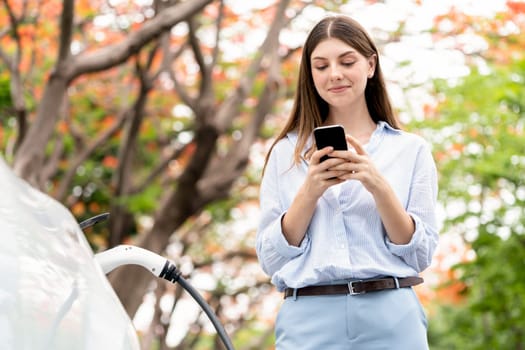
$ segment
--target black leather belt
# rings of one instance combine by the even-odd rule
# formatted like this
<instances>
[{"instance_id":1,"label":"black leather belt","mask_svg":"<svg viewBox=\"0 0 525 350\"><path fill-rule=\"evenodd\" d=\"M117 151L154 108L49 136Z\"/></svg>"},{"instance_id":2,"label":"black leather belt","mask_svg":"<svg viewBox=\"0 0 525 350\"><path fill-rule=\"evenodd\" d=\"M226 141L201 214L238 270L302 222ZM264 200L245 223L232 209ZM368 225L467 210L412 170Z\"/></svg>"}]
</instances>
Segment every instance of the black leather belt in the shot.
<instances>
[{"instance_id":1,"label":"black leather belt","mask_svg":"<svg viewBox=\"0 0 525 350\"><path fill-rule=\"evenodd\" d=\"M356 295L376 291L409 287L423 283L423 278L419 277L413 277L399 278L387 277L385 278L366 280L358 280L352 281L346 284L309 286L297 289L289 288L285 289L284 294L284 298L292 296L308 296L331 295L345 294Z\"/></svg>"}]
</instances>

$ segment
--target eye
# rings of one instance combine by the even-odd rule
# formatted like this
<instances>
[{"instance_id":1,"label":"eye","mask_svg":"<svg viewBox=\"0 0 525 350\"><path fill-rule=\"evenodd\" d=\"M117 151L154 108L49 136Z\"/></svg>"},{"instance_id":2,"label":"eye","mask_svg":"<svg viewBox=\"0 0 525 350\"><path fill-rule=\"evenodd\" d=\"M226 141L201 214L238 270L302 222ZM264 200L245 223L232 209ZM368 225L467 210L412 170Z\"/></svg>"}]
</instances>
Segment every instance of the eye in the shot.
<instances>
[{"instance_id":1,"label":"eye","mask_svg":"<svg viewBox=\"0 0 525 350\"><path fill-rule=\"evenodd\" d=\"M327 68L327 65L320 65L322 66L318 66L314 67L315 69L321 71Z\"/></svg>"},{"instance_id":2,"label":"eye","mask_svg":"<svg viewBox=\"0 0 525 350\"><path fill-rule=\"evenodd\" d=\"M342 62L342 65L346 67L348 67L352 66L355 62L356 61L353 61L349 62Z\"/></svg>"}]
</instances>

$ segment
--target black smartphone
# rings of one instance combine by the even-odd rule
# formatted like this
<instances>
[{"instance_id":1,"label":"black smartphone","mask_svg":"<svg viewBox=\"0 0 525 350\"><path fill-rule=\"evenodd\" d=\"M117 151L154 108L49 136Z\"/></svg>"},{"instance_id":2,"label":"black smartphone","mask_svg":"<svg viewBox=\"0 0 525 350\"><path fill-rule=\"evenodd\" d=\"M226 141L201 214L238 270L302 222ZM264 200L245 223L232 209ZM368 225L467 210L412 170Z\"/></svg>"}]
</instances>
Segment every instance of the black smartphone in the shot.
<instances>
[{"instance_id":1,"label":"black smartphone","mask_svg":"<svg viewBox=\"0 0 525 350\"><path fill-rule=\"evenodd\" d=\"M328 146L332 146L336 150L346 150L348 149L343 126L339 125L329 125L329 126L316 127L313 131L317 149L321 149ZM320 159L323 161L330 157L324 156Z\"/></svg>"}]
</instances>

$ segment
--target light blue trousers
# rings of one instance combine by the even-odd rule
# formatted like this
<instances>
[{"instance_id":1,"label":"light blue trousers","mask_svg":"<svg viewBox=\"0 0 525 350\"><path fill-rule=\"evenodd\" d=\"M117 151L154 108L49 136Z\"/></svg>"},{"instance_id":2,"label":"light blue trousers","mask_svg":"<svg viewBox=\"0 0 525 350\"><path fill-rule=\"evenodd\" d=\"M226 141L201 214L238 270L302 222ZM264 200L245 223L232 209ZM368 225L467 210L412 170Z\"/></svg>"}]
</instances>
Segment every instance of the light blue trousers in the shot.
<instances>
[{"instance_id":1,"label":"light blue trousers","mask_svg":"<svg viewBox=\"0 0 525 350\"><path fill-rule=\"evenodd\" d=\"M427 321L425 313L414 291L410 288L400 288L400 289L371 292L359 295L311 296L289 297L285 299L279 311L276 322L276 350L400 350L423 350L428 349L427 335Z\"/></svg>"}]
</instances>

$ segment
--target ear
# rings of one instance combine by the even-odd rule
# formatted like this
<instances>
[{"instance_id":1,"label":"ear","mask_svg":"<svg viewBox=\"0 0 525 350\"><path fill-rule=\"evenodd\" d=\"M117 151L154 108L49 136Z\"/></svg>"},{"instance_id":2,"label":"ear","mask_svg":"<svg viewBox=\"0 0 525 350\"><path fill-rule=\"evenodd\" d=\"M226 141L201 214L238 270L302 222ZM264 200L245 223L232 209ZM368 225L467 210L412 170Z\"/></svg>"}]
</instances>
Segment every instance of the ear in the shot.
<instances>
[{"instance_id":1,"label":"ear","mask_svg":"<svg viewBox=\"0 0 525 350\"><path fill-rule=\"evenodd\" d=\"M374 54L368 58L368 67L369 65L368 73L368 77L369 79L373 77L374 75L377 62L377 56L378 55Z\"/></svg>"}]
</instances>

